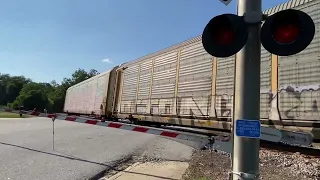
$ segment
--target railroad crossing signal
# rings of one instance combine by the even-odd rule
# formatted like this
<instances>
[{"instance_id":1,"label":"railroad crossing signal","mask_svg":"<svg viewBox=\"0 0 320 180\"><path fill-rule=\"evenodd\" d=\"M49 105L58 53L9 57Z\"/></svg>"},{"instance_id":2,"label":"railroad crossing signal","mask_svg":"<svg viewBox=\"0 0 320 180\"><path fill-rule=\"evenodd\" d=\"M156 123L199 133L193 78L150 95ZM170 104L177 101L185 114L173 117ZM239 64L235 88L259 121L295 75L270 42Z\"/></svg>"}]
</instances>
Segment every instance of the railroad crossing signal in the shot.
<instances>
[{"instance_id":1,"label":"railroad crossing signal","mask_svg":"<svg viewBox=\"0 0 320 180\"><path fill-rule=\"evenodd\" d=\"M309 45L313 39L315 34L315 26L313 21L309 15L299 10L287 9L289 10L284 10L267 17L261 29L260 37L261 43L267 51L273 54L281 56L287 56L299 53ZM248 37L247 23L245 21L244 17L232 14L222 14L211 19L204 29L202 36L202 43L205 50L214 57L228 57L237 53L246 44Z\"/></svg>"}]
</instances>

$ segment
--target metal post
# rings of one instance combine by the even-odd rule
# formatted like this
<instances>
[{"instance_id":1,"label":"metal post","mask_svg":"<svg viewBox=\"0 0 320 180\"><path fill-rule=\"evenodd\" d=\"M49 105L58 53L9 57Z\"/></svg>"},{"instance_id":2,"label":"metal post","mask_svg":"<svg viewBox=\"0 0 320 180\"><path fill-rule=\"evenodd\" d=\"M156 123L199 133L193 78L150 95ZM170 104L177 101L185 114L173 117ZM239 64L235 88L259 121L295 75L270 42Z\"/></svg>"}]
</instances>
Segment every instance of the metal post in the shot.
<instances>
[{"instance_id":1,"label":"metal post","mask_svg":"<svg viewBox=\"0 0 320 180\"><path fill-rule=\"evenodd\" d=\"M52 121L53 123L53 142L52 140L53 144L53 152L54 150L54 120Z\"/></svg>"},{"instance_id":2,"label":"metal post","mask_svg":"<svg viewBox=\"0 0 320 180\"><path fill-rule=\"evenodd\" d=\"M260 139L240 137L236 136L236 120L240 119L255 120L259 120L260 116L260 68L261 54L260 33L261 23L256 23L254 24L248 24L248 28L249 36L246 45L236 54L235 69L234 115L233 119L234 123L234 128L233 160L233 166L232 179L236 180L259 179L259 159ZM246 13L251 15L255 14L256 15L262 14L262 0L238 0L238 15L242 16Z\"/></svg>"}]
</instances>

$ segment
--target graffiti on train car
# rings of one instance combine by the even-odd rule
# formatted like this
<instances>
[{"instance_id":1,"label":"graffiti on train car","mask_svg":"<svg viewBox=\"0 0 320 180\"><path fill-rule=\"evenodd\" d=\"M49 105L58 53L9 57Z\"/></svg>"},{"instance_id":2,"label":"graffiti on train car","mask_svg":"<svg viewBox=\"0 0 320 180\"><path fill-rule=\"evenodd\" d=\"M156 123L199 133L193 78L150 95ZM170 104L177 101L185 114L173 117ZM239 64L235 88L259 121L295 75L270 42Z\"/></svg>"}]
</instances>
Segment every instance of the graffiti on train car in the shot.
<instances>
[{"instance_id":1,"label":"graffiti on train car","mask_svg":"<svg viewBox=\"0 0 320 180\"><path fill-rule=\"evenodd\" d=\"M223 95L216 95L216 107L217 117L232 117L233 109L233 95L225 94L221 94Z\"/></svg>"},{"instance_id":2,"label":"graffiti on train car","mask_svg":"<svg viewBox=\"0 0 320 180\"><path fill-rule=\"evenodd\" d=\"M228 94L224 94L222 95L217 95L216 98L216 105L217 117L232 117L233 113L233 96ZM271 108L271 103L274 98L271 92L272 91L268 92L262 92L260 95L260 118L268 119L269 117L270 112Z\"/></svg>"},{"instance_id":3,"label":"graffiti on train car","mask_svg":"<svg viewBox=\"0 0 320 180\"><path fill-rule=\"evenodd\" d=\"M213 117L223 118L232 117L233 111L233 95L225 94L211 96L177 97L177 101L175 101L175 98L160 98L148 99L130 100L122 101L120 112L123 113L135 113L142 114L165 115L179 115L183 116L206 117L208 116ZM261 93L261 99L260 106L261 118L268 118L270 110L270 105L273 98L272 93ZM214 113L210 114L211 101L215 99L214 109ZM149 107L149 102L150 104L151 107Z\"/></svg>"},{"instance_id":4,"label":"graffiti on train car","mask_svg":"<svg viewBox=\"0 0 320 180\"><path fill-rule=\"evenodd\" d=\"M178 115L183 116L206 117L210 116L211 117L231 117L233 110L233 96L226 94L221 95L210 96L193 96L187 97L167 98L140 99L136 101L134 100L130 100L122 101L120 112L123 113L135 113L142 114L165 115ZM210 114L211 102L215 97L214 113ZM150 107L148 106L150 102Z\"/></svg>"},{"instance_id":5,"label":"graffiti on train car","mask_svg":"<svg viewBox=\"0 0 320 180\"><path fill-rule=\"evenodd\" d=\"M127 101L122 101L120 112L125 113L134 113L135 111L138 113L144 114L163 115L171 115L194 116L209 116L211 97L209 96L196 96L192 97L177 97L177 99L173 98L162 98L142 99ZM152 107L149 107L149 103L150 105Z\"/></svg>"},{"instance_id":6,"label":"graffiti on train car","mask_svg":"<svg viewBox=\"0 0 320 180\"><path fill-rule=\"evenodd\" d=\"M288 86L280 89L278 93L279 95L279 105L280 115L282 119L291 119L314 120L319 120L320 118L318 103L320 99L320 86L318 85L311 85L307 86L303 86L297 87Z\"/></svg>"},{"instance_id":7,"label":"graffiti on train car","mask_svg":"<svg viewBox=\"0 0 320 180\"><path fill-rule=\"evenodd\" d=\"M211 103L211 99L210 96L201 96L197 97L178 97L177 113L179 115L198 116L209 116L209 111L211 106L210 101Z\"/></svg>"},{"instance_id":8,"label":"graffiti on train car","mask_svg":"<svg viewBox=\"0 0 320 180\"><path fill-rule=\"evenodd\" d=\"M164 98L146 99L123 101L122 102L120 113L137 113L159 115L175 115L201 117L232 117L233 111L233 95L225 94L220 94L222 95L209 96L177 97L177 101L175 98ZM320 116L318 104L320 100L320 88L318 84L317 86L312 86L296 87L288 86L279 90L277 94L273 94L270 92L261 93L260 97L260 116L265 119L269 119L271 107L272 101L278 101L278 112L271 112L272 113L278 113L282 119L320 120ZM215 97L215 104L214 106L215 114L210 114L211 102Z\"/></svg>"}]
</instances>

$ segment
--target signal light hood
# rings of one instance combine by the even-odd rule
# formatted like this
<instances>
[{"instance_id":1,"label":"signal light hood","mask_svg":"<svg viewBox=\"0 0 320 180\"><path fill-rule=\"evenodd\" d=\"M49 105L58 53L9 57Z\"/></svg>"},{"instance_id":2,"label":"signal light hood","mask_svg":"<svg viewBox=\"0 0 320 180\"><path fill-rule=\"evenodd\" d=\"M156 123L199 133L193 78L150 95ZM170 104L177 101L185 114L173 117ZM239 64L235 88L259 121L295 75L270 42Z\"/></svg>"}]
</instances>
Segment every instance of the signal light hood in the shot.
<instances>
[{"instance_id":1,"label":"signal light hood","mask_svg":"<svg viewBox=\"0 0 320 180\"><path fill-rule=\"evenodd\" d=\"M287 56L291 55L296 54L302 51L310 44L314 37L315 33L315 26L313 21L309 15L301 11L292 9L281 11L267 18L261 29L260 39L263 46L267 51L276 55L283 56Z\"/></svg>"},{"instance_id":2,"label":"signal light hood","mask_svg":"<svg viewBox=\"0 0 320 180\"><path fill-rule=\"evenodd\" d=\"M202 37L202 43L205 50L211 55L215 57L228 57L233 55L239 51L244 45L247 42L248 34L246 25L242 17L232 14L223 14L212 18L206 26L203 32Z\"/></svg>"}]
</instances>

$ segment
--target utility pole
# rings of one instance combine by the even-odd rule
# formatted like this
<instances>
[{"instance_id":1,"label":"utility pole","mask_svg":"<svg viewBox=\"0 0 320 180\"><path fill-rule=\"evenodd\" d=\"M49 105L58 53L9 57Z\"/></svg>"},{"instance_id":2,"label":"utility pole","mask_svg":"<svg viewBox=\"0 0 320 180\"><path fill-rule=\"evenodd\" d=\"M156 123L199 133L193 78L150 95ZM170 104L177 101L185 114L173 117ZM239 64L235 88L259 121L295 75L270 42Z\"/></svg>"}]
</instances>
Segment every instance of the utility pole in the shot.
<instances>
[{"instance_id":1,"label":"utility pole","mask_svg":"<svg viewBox=\"0 0 320 180\"><path fill-rule=\"evenodd\" d=\"M256 20L252 19L252 24L247 23L248 37L246 44L243 47L236 55L235 66L234 111L233 123L234 131L233 157L232 174L233 180L259 179L259 160L260 138L255 138L241 137L236 134L237 128L237 120L246 120L247 122L251 120L260 120L260 73L261 51L260 35L262 14L262 4L261 0L238 0L238 16L245 16L245 21L249 18L256 18Z\"/></svg>"}]
</instances>

